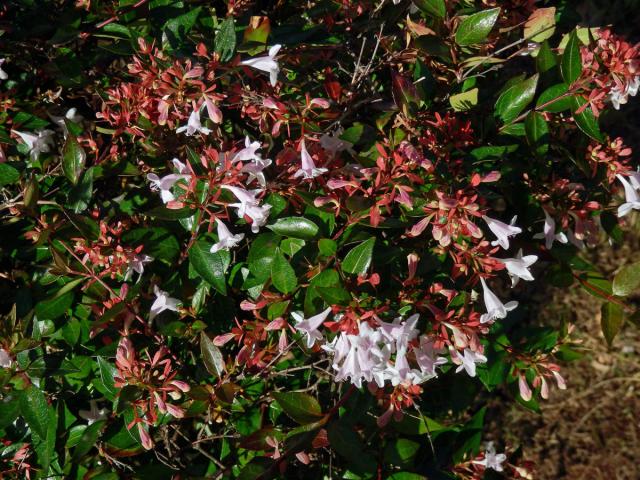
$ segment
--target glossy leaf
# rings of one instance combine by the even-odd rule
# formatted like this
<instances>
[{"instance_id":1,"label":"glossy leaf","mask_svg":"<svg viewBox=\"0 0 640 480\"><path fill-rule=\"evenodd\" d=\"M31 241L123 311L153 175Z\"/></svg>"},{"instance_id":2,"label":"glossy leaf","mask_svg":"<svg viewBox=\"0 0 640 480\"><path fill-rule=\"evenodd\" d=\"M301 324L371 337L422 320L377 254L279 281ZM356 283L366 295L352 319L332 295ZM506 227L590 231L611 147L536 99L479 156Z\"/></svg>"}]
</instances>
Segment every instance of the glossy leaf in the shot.
<instances>
[{"instance_id":1,"label":"glossy leaf","mask_svg":"<svg viewBox=\"0 0 640 480\"><path fill-rule=\"evenodd\" d=\"M215 37L215 52L219 55L222 62L226 62L232 58L235 52L236 44L235 22L233 16L229 16L224 20L220 26L220 28Z\"/></svg>"},{"instance_id":2,"label":"glossy leaf","mask_svg":"<svg viewBox=\"0 0 640 480\"><path fill-rule=\"evenodd\" d=\"M220 378L224 375L225 369L225 364L223 356L220 350L203 331L200 335L200 348L202 356L202 359L207 370L215 379Z\"/></svg>"},{"instance_id":3,"label":"glossy leaf","mask_svg":"<svg viewBox=\"0 0 640 480\"><path fill-rule=\"evenodd\" d=\"M614 295L621 296L627 296L637 291L640 286L640 261L623 267L615 274L612 285L612 291Z\"/></svg>"},{"instance_id":4,"label":"glossy leaf","mask_svg":"<svg viewBox=\"0 0 640 480\"><path fill-rule=\"evenodd\" d=\"M315 398L305 393L299 392L275 392L271 395L278 403L284 412L293 420L300 424L308 424L319 421L323 414L319 403Z\"/></svg>"},{"instance_id":5,"label":"glossy leaf","mask_svg":"<svg viewBox=\"0 0 640 480\"><path fill-rule=\"evenodd\" d=\"M458 45L465 46L481 43L485 40L496 22L500 13L500 8L493 8L476 13L465 18L460 23L455 34L455 40Z\"/></svg>"},{"instance_id":6,"label":"glossy leaf","mask_svg":"<svg viewBox=\"0 0 640 480\"><path fill-rule=\"evenodd\" d=\"M84 169L86 160L86 154L82 146L80 145L75 136L69 134L64 145L62 155L62 163L63 171L65 175L73 185L77 184Z\"/></svg>"},{"instance_id":7,"label":"glossy leaf","mask_svg":"<svg viewBox=\"0 0 640 480\"><path fill-rule=\"evenodd\" d=\"M278 250L271 264L271 277L273 284L281 293L288 294L294 291L297 286L297 277L294 270L281 252Z\"/></svg>"},{"instance_id":8,"label":"glossy leaf","mask_svg":"<svg viewBox=\"0 0 640 480\"><path fill-rule=\"evenodd\" d=\"M598 121L590 107L586 107L579 113L575 113L579 109L584 106L587 102L584 98L575 96L571 98L573 112L574 112L573 117L578 127L587 135L596 141L603 142L605 141L603 134L601 133Z\"/></svg>"},{"instance_id":9,"label":"glossy leaf","mask_svg":"<svg viewBox=\"0 0 640 480\"><path fill-rule=\"evenodd\" d=\"M536 103L536 108L539 110L554 113L559 113L566 110L570 110L573 104L572 95L567 95L569 85L561 83L552 86L545 90L540 94Z\"/></svg>"},{"instance_id":10,"label":"glossy leaf","mask_svg":"<svg viewBox=\"0 0 640 480\"><path fill-rule=\"evenodd\" d=\"M537 155L543 155L547 153L549 149L549 129L547 123L542 114L531 111L525 120L525 129L527 140L529 144Z\"/></svg>"},{"instance_id":11,"label":"glossy leaf","mask_svg":"<svg viewBox=\"0 0 640 480\"><path fill-rule=\"evenodd\" d=\"M562 77L567 84L570 84L577 80L580 76L582 71L582 63L580 51L580 41L578 38L577 32L575 30L570 34L568 42L561 59L561 71Z\"/></svg>"},{"instance_id":12,"label":"glossy leaf","mask_svg":"<svg viewBox=\"0 0 640 480\"><path fill-rule=\"evenodd\" d=\"M445 17L446 13L446 7L445 0L414 0L414 4L421 10L426 13L436 18L441 19Z\"/></svg>"},{"instance_id":13,"label":"glossy leaf","mask_svg":"<svg viewBox=\"0 0 640 480\"><path fill-rule=\"evenodd\" d=\"M604 337L610 347L612 342L619 332L624 322L625 318L623 308L618 304L611 302L607 302L602 305L601 312L601 327Z\"/></svg>"},{"instance_id":14,"label":"glossy leaf","mask_svg":"<svg viewBox=\"0 0 640 480\"><path fill-rule=\"evenodd\" d=\"M512 86L502 93L498 99L495 106L495 114L505 123L509 123L516 119L521 112L529 105L533 99L535 94L539 76L537 74Z\"/></svg>"},{"instance_id":15,"label":"glossy leaf","mask_svg":"<svg viewBox=\"0 0 640 480\"><path fill-rule=\"evenodd\" d=\"M361 243L348 252L342 263L342 270L348 273L360 275L365 274L371 264L374 245L375 245L375 237L372 237Z\"/></svg>"},{"instance_id":16,"label":"glossy leaf","mask_svg":"<svg viewBox=\"0 0 640 480\"><path fill-rule=\"evenodd\" d=\"M279 219L273 224L266 227L279 235L308 240L313 239L318 233L319 229L317 225L312 221L303 217L288 217Z\"/></svg>"},{"instance_id":17,"label":"glossy leaf","mask_svg":"<svg viewBox=\"0 0 640 480\"><path fill-rule=\"evenodd\" d=\"M223 250L213 253L210 252L211 244L204 241L197 241L189 250L189 259L194 268L197 273L220 293L226 296L226 280L225 273L230 261L229 252Z\"/></svg>"}]
</instances>

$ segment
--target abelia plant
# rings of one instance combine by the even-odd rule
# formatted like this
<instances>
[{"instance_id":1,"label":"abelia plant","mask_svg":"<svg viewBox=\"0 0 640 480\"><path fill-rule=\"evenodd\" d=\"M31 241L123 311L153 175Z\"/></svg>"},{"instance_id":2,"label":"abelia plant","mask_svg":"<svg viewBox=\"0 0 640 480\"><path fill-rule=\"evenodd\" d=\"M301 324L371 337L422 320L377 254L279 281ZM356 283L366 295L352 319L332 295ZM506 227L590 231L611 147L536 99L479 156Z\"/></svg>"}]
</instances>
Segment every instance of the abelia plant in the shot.
<instances>
[{"instance_id":1,"label":"abelia plant","mask_svg":"<svg viewBox=\"0 0 640 480\"><path fill-rule=\"evenodd\" d=\"M12 0L0 7L0 185L2 189L2 320L0 342L0 475L4 478L394 478L533 478L535 468L517 446L491 437L484 427L487 401L499 396L536 411L553 388L566 389L561 363L576 357L570 325L533 323L532 288L578 286L603 299L603 332L610 343L634 308L623 300L640 282L636 264L624 268L612 285L581 253L603 242L621 242L621 229L640 209L640 176L625 140L600 127L600 120L632 100L640 85L640 51L610 28L577 27L568 2L344 1L324 0L308 3L89 0L38 5L30 0Z\"/></svg>"}]
</instances>

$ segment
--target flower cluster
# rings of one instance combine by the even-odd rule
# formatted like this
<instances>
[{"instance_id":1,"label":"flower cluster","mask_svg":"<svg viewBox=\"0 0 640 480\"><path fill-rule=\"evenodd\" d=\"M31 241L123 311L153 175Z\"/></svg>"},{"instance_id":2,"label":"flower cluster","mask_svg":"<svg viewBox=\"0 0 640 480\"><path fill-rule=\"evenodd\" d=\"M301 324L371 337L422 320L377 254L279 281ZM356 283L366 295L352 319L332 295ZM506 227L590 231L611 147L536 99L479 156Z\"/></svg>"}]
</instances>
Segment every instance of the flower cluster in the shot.
<instances>
[{"instance_id":1,"label":"flower cluster","mask_svg":"<svg viewBox=\"0 0 640 480\"><path fill-rule=\"evenodd\" d=\"M169 7L163 2L76 2L71 43L66 24L26 53L34 58L28 69L15 48L0 64L0 153L0 208L7 241L1 250L0 288L9 293L0 313L0 417L1 458L6 472L28 476L36 464L43 477L168 474L195 477L274 478L306 465L320 476L395 477L398 472L480 479L488 469L527 479L530 465L481 443L482 403L496 391L531 408L551 395L551 385L565 389L560 358L573 348L569 335L532 319L530 290L577 284L622 310L621 301L581 252L603 241L620 241L620 227L640 206L640 177L625 139L604 134L598 120L636 94L639 85L637 48L607 30L561 32L552 5L539 10L534 1L394 2L333 2L331 9L280 1L265 13L253 2L229 2L225 11L180 1Z\"/></svg>"}]
</instances>

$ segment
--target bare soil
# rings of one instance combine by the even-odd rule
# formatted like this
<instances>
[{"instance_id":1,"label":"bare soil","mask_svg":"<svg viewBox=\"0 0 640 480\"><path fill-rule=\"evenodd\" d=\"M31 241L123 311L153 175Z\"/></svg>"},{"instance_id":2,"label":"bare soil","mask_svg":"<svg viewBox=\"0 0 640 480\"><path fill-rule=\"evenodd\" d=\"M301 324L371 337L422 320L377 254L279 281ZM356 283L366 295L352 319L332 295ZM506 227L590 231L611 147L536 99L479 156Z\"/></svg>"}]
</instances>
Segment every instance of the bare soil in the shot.
<instances>
[{"instance_id":1,"label":"bare soil","mask_svg":"<svg viewBox=\"0 0 640 480\"><path fill-rule=\"evenodd\" d=\"M610 350L600 330L600 308L602 301L577 287L570 291L554 289L544 292L544 299L534 323L556 325L563 316L576 326L572 337L581 343L584 353L581 359L562 365L568 388L564 391L553 389L549 400L541 403L542 414L537 415L517 405L495 414L494 436L509 445L523 447L525 459L533 461L536 466L534 478L544 480L584 479L589 480L640 480L640 328L627 321ZM637 231L626 235L624 246L604 248L590 254L594 263L610 276L622 265L640 260L640 235Z\"/></svg>"}]
</instances>

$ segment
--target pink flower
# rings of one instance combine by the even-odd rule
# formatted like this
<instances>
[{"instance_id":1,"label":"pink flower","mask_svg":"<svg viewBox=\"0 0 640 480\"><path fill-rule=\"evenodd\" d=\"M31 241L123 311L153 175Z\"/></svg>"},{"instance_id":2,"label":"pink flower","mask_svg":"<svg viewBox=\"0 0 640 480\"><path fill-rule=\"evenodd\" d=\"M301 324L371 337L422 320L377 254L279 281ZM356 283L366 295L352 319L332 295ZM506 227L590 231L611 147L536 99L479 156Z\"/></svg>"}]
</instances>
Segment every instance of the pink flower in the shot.
<instances>
[{"instance_id":1,"label":"pink flower","mask_svg":"<svg viewBox=\"0 0 640 480\"><path fill-rule=\"evenodd\" d=\"M275 57L281 48L281 44L277 44L269 48L268 55L247 60L241 62L241 64L263 71L268 72L270 76L270 85L275 86L277 82L277 77L280 69Z\"/></svg>"},{"instance_id":2,"label":"pink flower","mask_svg":"<svg viewBox=\"0 0 640 480\"><path fill-rule=\"evenodd\" d=\"M303 177L303 179L312 179L327 172L327 168L317 168L306 148L304 140L301 144L301 168L294 174L293 178Z\"/></svg>"},{"instance_id":3,"label":"pink flower","mask_svg":"<svg viewBox=\"0 0 640 480\"><path fill-rule=\"evenodd\" d=\"M220 250L229 250L237 245L244 237L244 233L236 234L232 234L227 227L221 220L217 219L217 226L218 242L213 245L210 250L211 253L214 253Z\"/></svg>"},{"instance_id":4,"label":"pink flower","mask_svg":"<svg viewBox=\"0 0 640 480\"><path fill-rule=\"evenodd\" d=\"M483 289L483 294L485 306L487 312L481 316L480 321L482 323L487 323L493 320L506 318L508 312L514 310L518 305L518 301L513 301L503 304L500 300L488 287L484 279L480 278Z\"/></svg>"},{"instance_id":5,"label":"pink flower","mask_svg":"<svg viewBox=\"0 0 640 480\"><path fill-rule=\"evenodd\" d=\"M535 239L545 239L545 245L548 250L552 248L554 241L558 241L561 243L566 244L568 240L565 234L561 232L555 234L555 222L553 218L549 215L547 211L543 209L545 216L545 220L542 234L540 233L536 234L532 237Z\"/></svg>"},{"instance_id":6,"label":"pink flower","mask_svg":"<svg viewBox=\"0 0 640 480\"><path fill-rule=\"evenodd\" d=\"M514 225L518 216L514 216L509 225L502 222L483 215L482 217L490 229L498 239L491 242L493 246L499 245L505 250L509 248L509 238L522 232L522 229Z\"/></svg>"},{"instance_id":7,"label":"pink flower","mask_svg":"<svg viewBox=\"0 0 640 480\"><path fill-rule=\"evenodd\" d=\"M326 319L331 311L331 306L319 314L313 316L306 320L300 312L292 312L291 315L296 321L295 329L303 333L307 340L306 342L307 348L312 348L316 341L320 341L324 338L322 334L318 329Z\"/></svg>"}]
</instances>

